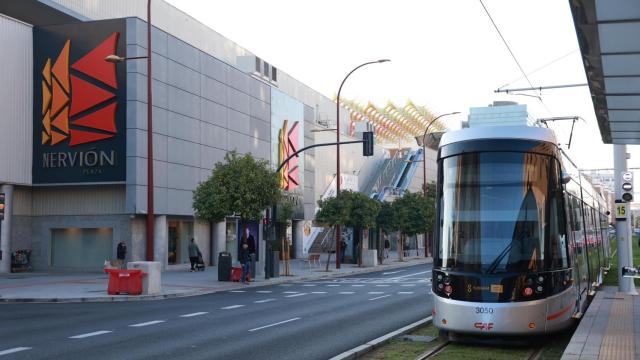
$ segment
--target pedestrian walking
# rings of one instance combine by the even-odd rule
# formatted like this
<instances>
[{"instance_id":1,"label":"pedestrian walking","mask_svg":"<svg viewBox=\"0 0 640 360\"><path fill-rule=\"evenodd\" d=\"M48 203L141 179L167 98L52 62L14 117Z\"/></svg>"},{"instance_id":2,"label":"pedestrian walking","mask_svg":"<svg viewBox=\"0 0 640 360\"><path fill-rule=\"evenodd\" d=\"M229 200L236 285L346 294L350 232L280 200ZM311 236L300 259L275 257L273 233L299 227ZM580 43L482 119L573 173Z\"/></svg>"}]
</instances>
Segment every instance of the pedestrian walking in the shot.
<instances>
[{"instance_id":1,"label":"pedestrian walking","mask_svg":"<svg viewBox=\"0 0 640 360\"><path fill-rule=\"evenodd\" d=\"M118 243L117 248L117 264L118 268L123 269L124 267L126 256L127 249L126 245L124 241L122 241Z\"/></svg>"},{"instance_id":2,"label":"pedestrian walking","mask_svg":"<svg viewBox=\"0 0 640 360\"><path fill-rule=\"evenodd\" d=\"M389 257L390 245L390 241L386 237L384 244L384 252L385 258L387 258Z\"/></svg>"},{"instance_id":3,"label":"pedestrian walking","mask_svg":"<svg viewBox=\"0 0 640 360\"><path fill-rule=\"evenodd\" d=\"M248 284L247 280L247 276L250 276L250 252L248 242L247 244L246 240L242 242L238 257L240 262L242 266L242 275L241 280L243 284Z\"/></svg>"},{"instance_id":4,"label":"pedestrian walking","mask_svg":"<svg viewBox=\"0 0 640 360\"><path fill-rule=\"evenodd\" d=\"M198 257L200 253L200 251L198 247L195 243L193 238L192 238L189 245L188 250L190 262L191 266L190 271L191 272L195 271L195 265L196 265L198 261Z\"/></svg>"}]
</instances>

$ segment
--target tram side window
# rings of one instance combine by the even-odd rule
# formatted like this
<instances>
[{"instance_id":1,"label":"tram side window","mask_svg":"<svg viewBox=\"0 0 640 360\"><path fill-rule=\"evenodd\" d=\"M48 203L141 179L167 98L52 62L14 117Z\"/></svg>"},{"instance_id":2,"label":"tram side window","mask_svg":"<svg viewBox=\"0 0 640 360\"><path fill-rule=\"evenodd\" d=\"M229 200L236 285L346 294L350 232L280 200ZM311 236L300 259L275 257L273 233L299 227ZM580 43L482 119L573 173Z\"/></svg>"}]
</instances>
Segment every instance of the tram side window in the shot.
<instances>
[{"instance_id":1,"label":"tram side window","mask_svg":"<svg viewBox=\"0 0 640 360\"><path fill-rule=\"evenodd\" d=\"M570 201L572 220L571 226L574 236L578 253L582 252L582 249L584 245L584 240L582 212L581 211L580 202L575 196L570 196Z\"/></svg>"},{"instance_id":2,"label":"tram side window","mask_svg":"<svg viewBox=\"0 0 640 360\"><path fill-rule=\"evenodd\" d=\"M550 265L552 269L567 268L568 266L566 239L566 226L565 217L562 205L562 189L558 181L560 175L556 166L556 171L550 176L552 180L550 186L554 189L551 191L549 225L550 244L549 248L550 252Z\"/></svg>"}]
</instances>

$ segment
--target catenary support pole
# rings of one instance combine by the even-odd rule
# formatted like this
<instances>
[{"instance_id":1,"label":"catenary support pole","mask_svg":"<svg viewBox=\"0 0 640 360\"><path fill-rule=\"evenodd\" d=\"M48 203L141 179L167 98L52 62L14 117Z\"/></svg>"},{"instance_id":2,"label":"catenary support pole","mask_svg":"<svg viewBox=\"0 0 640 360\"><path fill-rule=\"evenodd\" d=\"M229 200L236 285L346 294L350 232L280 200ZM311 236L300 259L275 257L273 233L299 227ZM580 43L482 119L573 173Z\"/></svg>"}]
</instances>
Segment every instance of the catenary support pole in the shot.
<instances>
[{"instance_id":1,"label":"catenary support pole","mask_svg":"<svg viewBox=\"0 0 640 360\"><path fill-rule=\"evenodd\" d=\"M630 211L627 211L627 220L616 220L616 231L618 262L617 272L619 288L619 291L629 294L637 294L635 286L632 278L622 276L622 267L627 266L632 266L632 239L630 229ZM623 172L627 171L626 145L614 145L614 178L615 196L617 200L620 200L622 195L622 181L621 176Z\"/></svg>"}]
</instances>

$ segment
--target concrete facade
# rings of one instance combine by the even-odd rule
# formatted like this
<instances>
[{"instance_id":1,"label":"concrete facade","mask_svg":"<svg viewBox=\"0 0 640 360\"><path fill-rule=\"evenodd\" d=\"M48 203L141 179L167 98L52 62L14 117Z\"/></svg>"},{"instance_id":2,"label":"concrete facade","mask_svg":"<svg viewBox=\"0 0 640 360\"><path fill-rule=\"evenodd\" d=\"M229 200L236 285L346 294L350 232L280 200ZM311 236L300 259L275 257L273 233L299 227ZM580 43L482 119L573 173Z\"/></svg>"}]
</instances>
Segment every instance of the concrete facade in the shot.
<instances>
[{"instance_id":1,"label":"concrete facade","mask_svg":"<svg viewBox=\"0 0 640 360\"><path fill-rule=\"evenodd\" d=\"M213 224L195 218L192 206L193 189L210 176L215 163L223 160L228 151L234 150L267 160L276 166L278 159L274 157L278 146L273 126L282 110L272 103L273 94L281 94L301 109L297 118L286 118L301 123L300 143L306 146L319 142L335 142L335 132L311 132L335 125L335 102L278 69L277 82L241 67L241 57L256 59L255 55L166 3L159 0L153 2L152 58L154 190L154 258L164 270L169 267L170 247L183 246L188 236L193 236L207 263L215 263L220 251L235 252L224 222ZM147 173L147 66L144 60L126 61L126 132L126 168L126 180L121 184L32 186L33 107L33 57L32 28L48 24L36 16L28 23L9 17L16 14L0 14L0 39L11 49L0 55L9 70L0 73L0 80L11 83L12 96L0 96L0 106L16 115L0 118L0 124L5 130L0 135L0 185L11 190L7 210L10 217L3 222L0 249L6 254L0 264L0 272L9 272L10 252L20 249L32 249L32 269L60 271L100 271L103 260L74 267L59 266L53 263L52 246L54 230L75 229L111 229L111 251L103 254L106 260L115 259L117 243L124 241L127 246L127 261L140 261L146 258ZM144 3L139 0L91 1L54 0L56 10L65 21L81 22L90 20L126 18L125 57L147 56L147 32ZM300 159L302 182L295 191L302 201L302 211L295 222L296 256L302 256L303 220L313 220L317 202L335 178L335 150L331 147L308 150ZM377 146L373 158L362 158L360 144L341 147L341 173L358 176L360 187L374 177L385 156L385 150ZM182 234L177 246L169 226L177 221L191 230ZM266 245L259 225L260 252L258 274L262 271ZM348 133L348 111L341 108L341 133ZM39 2L25 2L15 6L50 6ZM177 259L177 266L184 266L184 259ZM344 134L343 141L353 140Z\"/></svg>"}]
</instances>

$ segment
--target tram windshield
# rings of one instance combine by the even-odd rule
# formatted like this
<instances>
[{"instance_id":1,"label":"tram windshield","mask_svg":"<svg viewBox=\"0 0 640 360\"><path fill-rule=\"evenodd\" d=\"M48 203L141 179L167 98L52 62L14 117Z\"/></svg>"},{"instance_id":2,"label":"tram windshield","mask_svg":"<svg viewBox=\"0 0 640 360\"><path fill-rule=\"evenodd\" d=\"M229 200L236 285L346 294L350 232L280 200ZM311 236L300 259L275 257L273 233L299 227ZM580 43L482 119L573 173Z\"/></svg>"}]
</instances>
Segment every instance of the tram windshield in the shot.
<instances>
[{"instance_id":1,"label":"tram windshield","mask_svg":"<svg viewBox=\"0 0 640 360\"><path fill-rule=\"evenodd\" d=\"M488 273L525 272L541 271L545 263L545 254L548 258L547 266L560 267L566 264L565 238L562 223L562 196L557 162L549 156L531 153L507 152L481 152L456 155L442 159L439 198L439 242L435 265L454 270Z\"/></svg>"}]
</instances>

